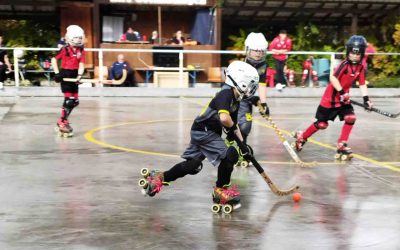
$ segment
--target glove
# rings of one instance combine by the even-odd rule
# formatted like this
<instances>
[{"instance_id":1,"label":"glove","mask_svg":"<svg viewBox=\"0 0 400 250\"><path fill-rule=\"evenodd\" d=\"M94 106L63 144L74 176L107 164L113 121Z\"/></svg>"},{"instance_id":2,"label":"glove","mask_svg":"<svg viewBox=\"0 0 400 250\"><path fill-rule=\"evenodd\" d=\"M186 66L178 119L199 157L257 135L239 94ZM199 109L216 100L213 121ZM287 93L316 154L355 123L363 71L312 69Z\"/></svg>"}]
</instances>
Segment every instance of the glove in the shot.
<instances>
[{"instance_id":1,"label":"glove","mask_svg":"<svg viewBox=\"0 0 400 250\"><path fill-rule=\"evenodd\" d=\"M344 93L346 92L342 89L339 93L340 93L340 102L343 104L350 104L350 98L349 93Z\"/></svg>"},{"instance_id":2,"label":"glove","mask_svg":"<svg viewBox=\"0 0 400 250\"><path fill-rule=\"evenodd\" d=\"M232 127L228 128L224 127L224 132L226 133L227 137L229 140L233 140L234 139L236 135L235 136L235 131L237 128L236 124L235 123Z\"/></svg>"},{"instance_id":3,"label":"glove","mask_svg":"<svg viewBox=\"0 0 400 250\"><path fill-rule=\"evenodd\" d=\"M80 83L82 76L80 73L77 77L76 82L77 85L81 84L81 81Z\"/></svg>"},{"instance_id":4,"label":"glove","mask_svg":"<svg viewBox=\"0 0 400 250\"><path fill-rule=\"evenodd\" d=\"M268 103L261 103L260 108L259 106L259 111L262 116L269 116L270 114L269 108L267 104Z\"/></svg>"},{"instance_id":5,"label":"glove","mask_svg":"<svg viewBox=\"0 0 400 250\"><path fill-rule=\"evenodd\" d=\"M58 74L55 74L54 78L55 82L60 83L62 82L63 78L61 74L60 73L56 73Z\"/></svg>"},{"instance_id":6,"label":"glove","mask_svg":"<svg viewBox=\"0 0 400 250\"><path fill-rule=\"evenodd\" d=\"M240 148L240 153L243 158L247 161L250 161L253 156L253 150L251 146L243 143L244 147L245 148Z\"/></svg>"},{"instance_id":7,"label":"glove","mask_svg":"<svg viewBox=\"0 0 400 250\"><path fill-rule=\"evenodd\" d=\"M373 104L369 99L369 97L367 96L363 96L364 104L364 106L365 110L370 111L371 111Z\"/></svg>"},{"instance_id":8,"label":"glove","mask_svg":"<svg viewBox=\"0 0 400 250\"><path fill-rule=\"evenodd\" d=\"M249 98L249 102L250 101L252 105L257 106L260 99L258 96L253 96Z\"/></svg>"}]
</instances>

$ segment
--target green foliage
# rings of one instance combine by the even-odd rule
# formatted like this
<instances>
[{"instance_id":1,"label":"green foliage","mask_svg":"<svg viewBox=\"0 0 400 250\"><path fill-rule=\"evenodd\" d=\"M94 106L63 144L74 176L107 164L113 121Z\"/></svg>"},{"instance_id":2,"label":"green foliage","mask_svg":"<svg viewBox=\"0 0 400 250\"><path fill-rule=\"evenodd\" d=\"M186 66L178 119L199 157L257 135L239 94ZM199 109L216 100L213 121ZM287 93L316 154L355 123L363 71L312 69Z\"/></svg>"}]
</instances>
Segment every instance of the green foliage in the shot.
<instances>
[{"instance_id":1,"label":"green foliage","mask_svg":"<svg viewBox=\"0 0 400 250\"><path fill-rule=\"evenodd\" d=\"M345 52L345 43L349 36L341 36L335 27L322 27L309 23L299 23L295 28L296 32L290 35L293 45L293 51L314 51L337 52ZM395 16L387 16L382 25L373 25L373 27L361 27L359 34L364 35L370 43L371 41L378 51L387 52L400 52L400 18ZM396 55L377 55L371 56L368 74L368 79L372 82L374 87L400 87L400 58ZM246 30L241 29L238 35L231 35L228 37L231 45L226 49L231 50L243 50L244 46L244 42L247 35L251 30ZM288 68L294 70L298 73L302 71L302 63L309 55L290 55L288 61ZM271 56L267 56L267 61L269 66L273 68L275 63ZM314 59L325 58L330 59L329 55L324 56L314 55ZM236 55L236 58L242 59L243 55ZM389 41L384 39L385 37L394 39ZM257 27L252 31L260 32ZM380 30L380 34L376 35L376 30Z\"/></svg>"},{"instance_id":2,"label":"green foliage","mask_svg":"<svg viewBox=\"0 0 400 250\"><path fill-rule=\"evenodd\" d=\"M3 37L6 43L7 48L8 47L56 47L56 42L60 39L60 35L58 29L58 24L50 22L37 22L30 20L1 20L0 23L1 28L3 31ZM23 58L27 61L26 68L29 69L40 69L39 61L49 57L54 53L50 52L47 52L27 51ZM10 53L11 58L12 57L12 53Z\"/></svg>"}]
</instances>

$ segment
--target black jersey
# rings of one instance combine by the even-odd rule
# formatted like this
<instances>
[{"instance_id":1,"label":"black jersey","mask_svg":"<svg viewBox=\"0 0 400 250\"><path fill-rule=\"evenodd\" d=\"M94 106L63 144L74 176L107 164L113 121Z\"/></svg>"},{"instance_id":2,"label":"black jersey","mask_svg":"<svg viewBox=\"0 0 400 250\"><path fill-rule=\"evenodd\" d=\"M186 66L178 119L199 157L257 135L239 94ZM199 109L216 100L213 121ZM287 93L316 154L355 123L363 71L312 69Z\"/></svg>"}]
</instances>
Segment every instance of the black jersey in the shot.
<instances>
[{"instance_id":1,"label":"black jersey","mask_svg":"<svg viewBox=\"0 0 400 250\"><path fill-rule=\"evenodd\" d=\"M257 63L252 63L251 60L247 60L247 59L244 61L254 67L257 71L259 75L259 83L262 84L266 85L266 71L268 66L266 62L266 61L261 62Z\"/></svg>"},{"instance_id":2,"label":"black jersey","mask_svg":"<svg viewBox=\"0 0 400 250\"><path fill-rule=\"evenodd\" d=\"M216 95L195 119L192 126L192 130L211 130L221 135L222 133L222 125L220 121L219 114L222 113L228 113L236 124L237 119L237 115L239 104L234 95L233 88L227 85L224 85L221 91L219 91Z\"/></svg>"}]
</instances>

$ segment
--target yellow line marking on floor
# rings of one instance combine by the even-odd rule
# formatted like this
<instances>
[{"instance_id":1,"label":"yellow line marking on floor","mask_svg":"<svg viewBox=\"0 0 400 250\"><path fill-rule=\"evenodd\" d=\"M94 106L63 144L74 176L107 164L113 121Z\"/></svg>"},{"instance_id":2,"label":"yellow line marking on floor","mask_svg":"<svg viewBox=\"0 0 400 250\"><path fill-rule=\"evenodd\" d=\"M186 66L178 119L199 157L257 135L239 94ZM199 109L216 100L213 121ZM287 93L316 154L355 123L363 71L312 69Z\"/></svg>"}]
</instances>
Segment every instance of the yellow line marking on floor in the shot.
<instances>
[{"instance_id":1,"label":"yellow line marking on floor","mask_svg":"<svg viewBox=\"0 0 400 250\"><path fill-rule=\"evenodd\" d=\"M111 144L98 140L93 137L93 134L98 131L116 127L120 126L131 125L146 124L164 122L173 122L182 121L180 120L151 120L147 121L129 122L110 125L102 126L91 130L85 133L85 139L91 142L104 147L120 150L130 152L152 155L171 157L177 158L180 157L179 155L163 153L148 151L122 147ZM185 121L189 121L187 120L182 120Z\"/></svg>"},{"instance_id":2,"label":"yellow line marking on floor","mask_svg":"<svg viewBox=\"0 0 400 250\"><path fill-rule=\"evenodd\" d=\"M366 157L362 155L353 153L353 157L382 167L389 169L393 171L400 172L400 167L393 166L385 162L380 162L376 160ZM309 142L325 148L331 149L335 151L336 151L336 147L317 141L313 139L309 138L308 141ZM254 122L261 126L262 126L273 129L271 125L266 124L266 122L262 122L257 120L254 120ZM291 132L279 128L279 130L289 136L291 136Z\"/></svg>"}]
</instances>

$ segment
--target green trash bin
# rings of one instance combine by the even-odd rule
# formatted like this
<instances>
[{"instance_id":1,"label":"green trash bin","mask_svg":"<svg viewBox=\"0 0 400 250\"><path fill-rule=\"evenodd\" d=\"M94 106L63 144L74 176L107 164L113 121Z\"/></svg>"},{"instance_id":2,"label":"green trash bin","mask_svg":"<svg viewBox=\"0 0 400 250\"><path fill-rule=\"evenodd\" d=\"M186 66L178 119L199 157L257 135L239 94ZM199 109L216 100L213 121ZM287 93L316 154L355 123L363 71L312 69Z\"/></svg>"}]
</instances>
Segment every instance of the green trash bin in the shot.
<instances>
[{"instance_id":1,"label":"green trash bin","mask_svg":"<svg viewBox=\"0 0 400 250\"><path fill-rule=\"evenodd\" d=\"M330 70L330 60L323 58L319 59L315 59L314 62L314 67L317 73L318 77L319 85L322 87L327 86L328 82L329 82Z\"/></svg>"}]
</instances>

